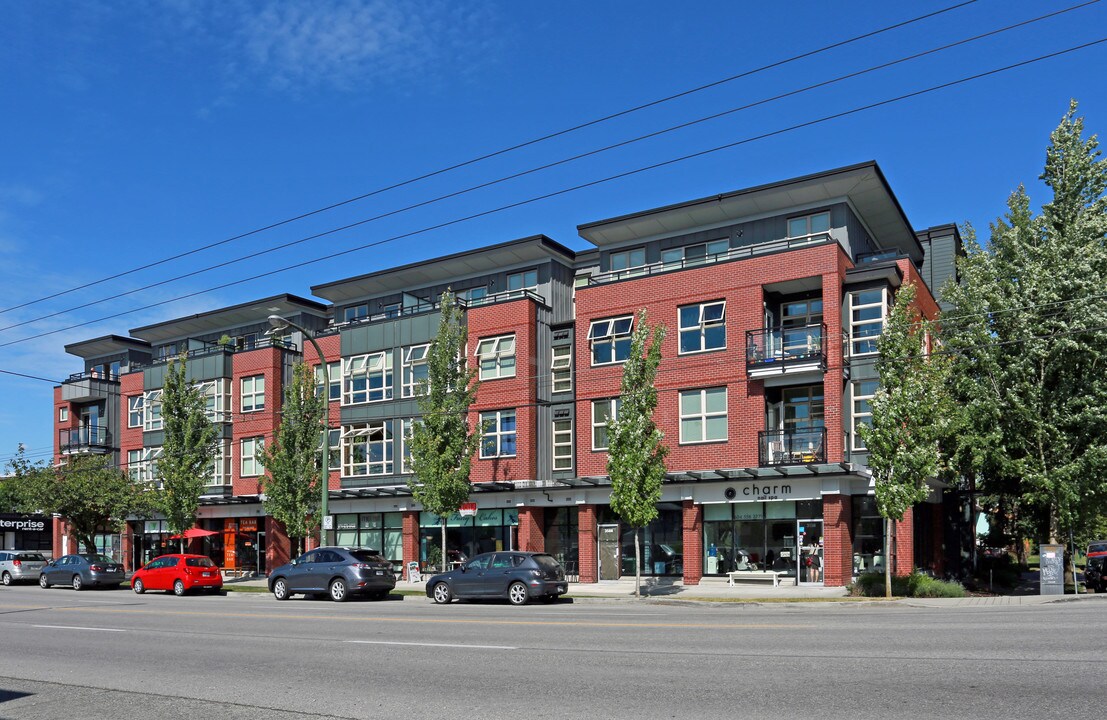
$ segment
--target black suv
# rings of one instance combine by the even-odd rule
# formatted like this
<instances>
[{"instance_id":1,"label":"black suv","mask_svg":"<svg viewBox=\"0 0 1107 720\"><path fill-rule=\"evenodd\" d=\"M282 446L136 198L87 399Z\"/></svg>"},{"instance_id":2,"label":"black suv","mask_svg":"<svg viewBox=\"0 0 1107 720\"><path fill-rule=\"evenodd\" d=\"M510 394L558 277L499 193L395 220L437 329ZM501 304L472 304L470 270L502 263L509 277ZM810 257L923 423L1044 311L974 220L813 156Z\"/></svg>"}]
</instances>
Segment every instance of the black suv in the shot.
<instances>
[{"instance_id":1,"label":"black suv","mask_svg":"<svg viewBox=\"0 0 1107 720\"><path fill-rule=\"evenodd\" d=\"M269 589L277 600L283 601L297 593L328 593L332 600L343 603L352 594L363 594L378 600L385 598L395 586L396 581L391 563L374 550L364 548L344 547L322 547L307 552L299 558L277 568L270 573L268 583Z\"/></svg>"}]
</instances>

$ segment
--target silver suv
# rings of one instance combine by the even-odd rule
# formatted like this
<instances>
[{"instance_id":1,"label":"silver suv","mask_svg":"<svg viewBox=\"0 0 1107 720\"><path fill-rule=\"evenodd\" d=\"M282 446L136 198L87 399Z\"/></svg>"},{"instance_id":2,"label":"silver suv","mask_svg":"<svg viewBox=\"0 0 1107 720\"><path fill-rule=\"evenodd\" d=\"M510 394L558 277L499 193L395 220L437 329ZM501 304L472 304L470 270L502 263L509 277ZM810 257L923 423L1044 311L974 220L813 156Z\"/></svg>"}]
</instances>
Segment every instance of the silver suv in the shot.
<instances>
[{"instance_id":1,"label":"silver suv","mask_svg":"<svg viewBox=\"0 0 1107 720\"><path fill-rule=\"evenodd\" d=\"M47 560L41 552L35 551L0 551L0 579L5 587L17 581L35 581L43 568L47 565Z\"/></svg>"}]
</instances>

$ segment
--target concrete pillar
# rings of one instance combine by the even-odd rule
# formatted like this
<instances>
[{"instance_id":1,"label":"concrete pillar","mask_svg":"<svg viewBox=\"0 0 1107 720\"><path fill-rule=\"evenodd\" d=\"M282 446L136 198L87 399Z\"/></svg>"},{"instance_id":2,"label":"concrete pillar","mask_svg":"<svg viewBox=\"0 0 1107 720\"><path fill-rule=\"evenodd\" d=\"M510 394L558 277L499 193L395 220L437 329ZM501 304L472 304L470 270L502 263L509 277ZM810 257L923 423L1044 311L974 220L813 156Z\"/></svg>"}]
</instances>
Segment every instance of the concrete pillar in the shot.
<instances>
[{"instance_id":1,"label":"concrete pillar","mask_svg":"<svg viewBox=\"0 0 1107 720\"><path fill-rule=\"evenodd\" d=\"M699 585L703 574L703 505L695 505L692 500L683 500L682 534L683 538L683 584L688 585Z\"/></svg>"}]
</instances>

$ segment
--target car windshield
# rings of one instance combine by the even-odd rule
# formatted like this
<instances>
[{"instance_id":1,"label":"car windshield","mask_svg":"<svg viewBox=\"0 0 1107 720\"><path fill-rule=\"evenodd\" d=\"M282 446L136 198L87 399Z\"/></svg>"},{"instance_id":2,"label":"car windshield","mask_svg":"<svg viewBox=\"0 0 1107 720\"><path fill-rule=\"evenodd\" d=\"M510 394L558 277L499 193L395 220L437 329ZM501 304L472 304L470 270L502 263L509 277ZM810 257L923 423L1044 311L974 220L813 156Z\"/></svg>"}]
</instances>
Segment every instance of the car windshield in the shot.
<instances>
[{"instance_id":1,"label":"car windshield","mask_svg":"<svg viewBox=\"0 0 1107 720\"><path fill-rule=\"evenodd\" d=\"M547 554L540 554L532 556L533 559L542 570L556 570L560 569L560 566L556 559L552 556Z\"/></svg>"},{"instance_id":2,"label":"car windshield","mask_svg":"<svg viewBox=\"0 0 1107 720\"><path fill-rule=\"evenodd\" d=\"M22 553L15 556L17 558L24 561L34 562L37 561L45 562L45 557L40 553Z\"/></svg>"},{"instance_id":3,"label":"car windshield","mask_svg":"<svg viewBox=\"0 0 1107 720\"><path fill-rule=\"evenodd\" d=\"M349 551L349 554L355 561L369 563L380 563L385 562L385 559L374 551L362 549Z\"/></svg>"},{"instance_id":4,"label":"car windshield","mask_svg":"<svg viewBox=\"0 0 1107 720\"><path fill-rule=\"evenodd\" d=\"M192 567L214 567L215 565L211 559L206 557L202 557L198 558L186 558L186 565Z\"/></svg>"},{"instance_id":5,"label":"car windshield","mask_svg":"<svg viewBox=\"0 0 1107 720\"><path fill-rule=\"evenodd\" d=\"M79 556L89 562L109 563L114 562L108 557L103 555L95 554L83 554Z\"/></svg>"}]
</instances>

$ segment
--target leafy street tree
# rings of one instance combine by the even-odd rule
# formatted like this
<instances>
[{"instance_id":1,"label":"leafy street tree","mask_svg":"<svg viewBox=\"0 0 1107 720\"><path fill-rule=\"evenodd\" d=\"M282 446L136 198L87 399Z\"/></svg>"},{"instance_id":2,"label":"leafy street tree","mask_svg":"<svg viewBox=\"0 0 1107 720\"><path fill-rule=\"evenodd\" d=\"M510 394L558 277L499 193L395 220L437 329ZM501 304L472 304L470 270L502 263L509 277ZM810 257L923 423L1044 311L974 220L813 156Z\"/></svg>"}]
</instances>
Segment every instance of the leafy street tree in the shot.
<instances>
[{"instance_id":1,"label":"leafy street tree","mask_svg":"<svg viewBox=\"0 0 1107 720\"><path fill-rule=\"evenodd\" d=\"M162 413L164 433L163 453L157 464L158 473L164 484L157 498L159 510L164 514L169 529L175 534L180 534L194 525L200 495L213 476L217 430L206 414L206 400L201 391L189 383L186 377L186 354L182 353L179 359L169 361L162 394ZM185 541L181 537L180 546L183 553Z\"/></svg>"},{"instance_id":2,"label":"leafy street tree","mask_svg":"<svg viewBox=\"0 0 1107 720\"><path fill-rule=\"evenodd\" d=\"M875 497L880 514L885 518L884 570L886 596L891 598L891 540L894 521L901 521L907 510L928 496L927 480L937 476L939 469L938 443L944 437L947 420L945 393L946 358L942 355L929 355L925 339L934 329L913 306L916 295L915 285L908 283L900 288L878 343L879 353L876 366L881 385L871 403L871 426L860 425L859 431L869 452L869 466L875 482Z\"/></svg>"},{"instance_id":3,"label":"leafy street tree","mask_svg":"<svg viewBox=\"0 0 1107 720\"><path fill-rule=\"evenodd\" d=\"M480 428L471 428L468 419L468 411L475 399L479 383L476 379L477 371L467 367L465 360L467 349L467 331L462 313L455 305L452 293L448 289L440 298L441 313L438 331L428 353L428 379L419 386L420 397L418 402L422 417L412 425L411 462L414 475L408 482L414 497L425 510L439 516L441 528L441 555L444 566L447 558L446 529L448 517L468 499L471 488L469 478L472 458L479 444L481 436Z\"/></svg>"},{"instance_id":4,"label":"leafy street tree","mask_svg":"<svg viewBox=\"0 0 1107 720\"><path fill-rule=\"evenodd\" d=\"M612 485L610 506L634 531L635 563L635 597L640 597L641 573L639 530L655 519L665 470L664 460L669 450L663 443L663 435L656 426L653 416L657 406L656 372L661 359L661 345L667 331L662 324L650 329L644 309L639 314L632 337L629 357L623 367L619 410L616 418L608 426L608 470Z\"/></svg>"},{"instance_id":5,"label":"leafy street tree","mask_svg":"<svg viewBox=\"0 0 1107 720\"><path fill-rule=\"evenodd\" d=\"M150 495L145 487L133 483L126 473L110 464L110 457L102 455L83 455L71 457L66 464L53 467L27 462L21 450L9 464L14 480L22 489L23 511L40 510L45 513L56 513L64 517L69 525L71 533L89 554L96 552L95 535L101 527L123 533L128 515L148 516L151 510Z\"/></svg>"},{"instance_id":6,"label":"leafy street tree","mask_svg":"<svg viewBox=\"0 0 1107 720\"><path fill-rule=\"evenodd\" d=\"M955 320L943 333L948 347L957 354L952 385L958 403L973 408L977 417L959 434L955 453L961 467L981 478L981 488L1003 512L993 520L1006 527L1024 563L1023 539L1084 540L1101 525L1107 510L1107 311L1104 280L1107 275L1107 162L1101 159L1096 136L1084 139L1084 122L1074 101L1051 136L1041 179L1054 196L1035 215L1027 191L1021 186L1009 197L1006 215L992 224L990 242L983 248L971 239L961 267L962 284L947 288L944 297L956 308L948 314Z\"/></svg>"},{"instance_id":7,"label":"leafy street tree","mask_svg":"<svg viewBox=\"0 0 1107 720\"><path fill-rule=\"evenodd\" d=\"M263 447L260 454L267 476L263 482L266 497L265 506L270 515L283 525L294 549L294 558L303 553L305 538L314 535L318 528L321 504L321 465L326 465L325 415L327 411L326 399L317 392L312 369L303 362L295 364L292 382L287 390L282 407L281 422L272 443ZM324 460L320 462L320 438L324 436L323 445Z\"/></svg>"}]
</instances>

